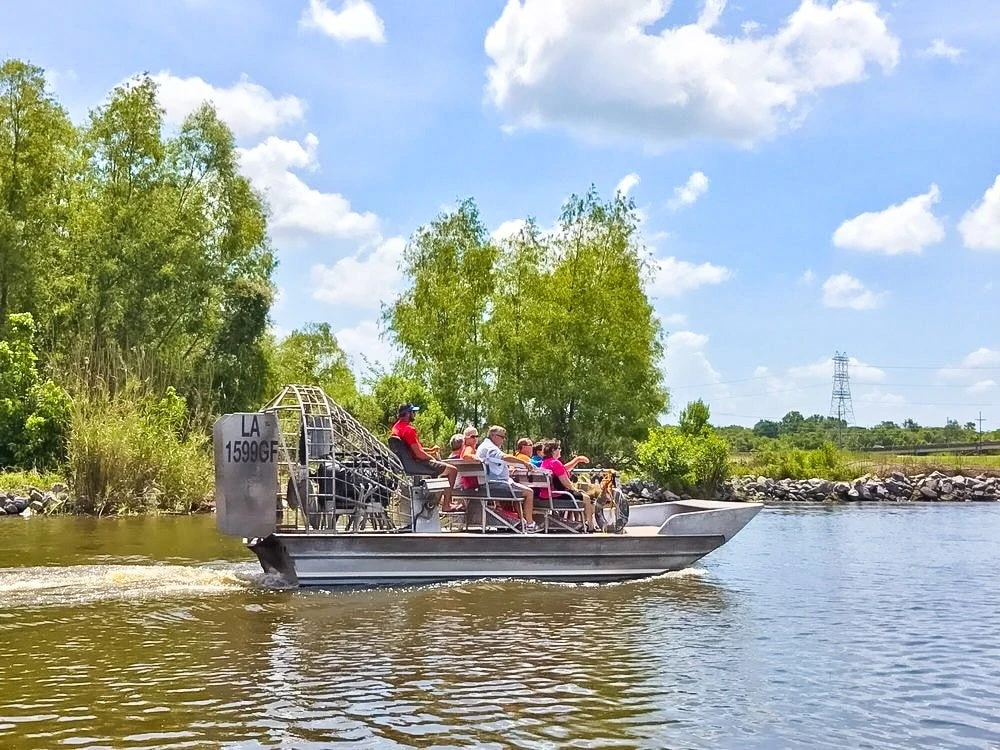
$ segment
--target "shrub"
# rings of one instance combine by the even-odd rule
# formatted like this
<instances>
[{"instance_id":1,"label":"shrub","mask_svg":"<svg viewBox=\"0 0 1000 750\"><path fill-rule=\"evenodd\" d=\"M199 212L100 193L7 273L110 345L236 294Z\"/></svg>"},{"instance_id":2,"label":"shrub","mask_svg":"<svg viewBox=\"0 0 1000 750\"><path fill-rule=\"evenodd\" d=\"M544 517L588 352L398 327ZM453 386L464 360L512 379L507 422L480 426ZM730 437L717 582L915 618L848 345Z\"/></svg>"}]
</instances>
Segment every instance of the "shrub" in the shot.
<instances>
[{"instance_id":1,"label":"shrub","mask_svg":"<svg viewBox=\"0 0 1000 750\"><path fill-rule=\"evenodd\" d=\"M131 380L113 394L105 385L93 388L73 401L68 452L68 473L75 498L73 511L100 515L108 513L124 514L155 511L190 511L204 507L212 493L213 469L208 437L200 431L186 431L185 400L170 387L160 398L150 394L144 384Z\"/></svg>"},{"instance_id":2,"label":"shrub","mask_svg":"<svg viewBox=\"0 0 1000 750\"><path fill-rule=\"evenodd\" d=\"M833 480L847 480L854 476L856 469L852 464L850 454L838 449L831 442L824 442L820 447L810 450L792 447L779 443L766 447L754 455L749 462L734 468L742 474L761 475L776 479L805 479L817 477Z\"/></svg>"},{"instance_id":3,"label":"shrub","mask_svg":"<svg viewBox=\"0 0 1000 750\"><path fill-rule=\"evenodd\" d=\"M636 450L638 467L643 476L661 486L665 486L676 492L689 492L713 496L729 474L729 445L709 428L703 429L695 434L684 434L674 427L660 427L650 431L648 438L637 446Z\"/></svg>"},{"instance_id":4,"label":"shrub","mask_svg":"<svg viewBox=\"0 0 1000 750\"><path fill-rule=\"evenodd\" d=\"M33 348L34 323L30 313L8 315L0 342L0 434L5 439L0 446L0 466L49 469L55 467L64 456L66 434L69 418L69 397L65 390L50 380L41 381L36 366L37 358Z\"/></svg>"}]
</instances>

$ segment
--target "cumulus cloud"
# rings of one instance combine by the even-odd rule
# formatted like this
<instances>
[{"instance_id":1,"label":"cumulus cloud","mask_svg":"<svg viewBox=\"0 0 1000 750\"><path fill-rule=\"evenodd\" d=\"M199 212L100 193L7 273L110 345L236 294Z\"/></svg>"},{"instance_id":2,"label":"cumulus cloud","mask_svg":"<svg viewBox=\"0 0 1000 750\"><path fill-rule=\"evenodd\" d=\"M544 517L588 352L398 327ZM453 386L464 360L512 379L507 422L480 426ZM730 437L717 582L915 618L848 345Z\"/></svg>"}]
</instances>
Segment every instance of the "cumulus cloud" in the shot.
<instances>
[{"instance_id":1,"label":"cumulus cloud","mask_svg":"<svg viewBox=\"0 0 1000 750\"><path fill-rule=\"evenodd\" d=\"M289 237L322 236L342 238L377 237L379 222L378 217L371 212L359 213L352 210L350 202L341 194L323 192L307 185L293 170L315 170L318 166L317 156L318 138L310 132L302 142L272 136L254 147L239 150L241 169L254 185L266 195L271 211L269 227L273 234Z\"/></svg>"},{"instance_id":2,"label":"cumulus cloud","mask_svg":"<svg viewBox=\"0 0 1000 750\"><path fill-rule=\"evenodd\" d=\"M674 313L663 316L658 316L662 325L667 328L683 326L687 324L687 316L681 313Z\"/></svg>"},{"instance_id":3,"label":"cumulus cloud","mask_svg":"<svg viewBox=\"0 0 1000 750\"><path fill-rule=\"evenodd\" d=\"M829 276L823 285L823 305L832 308L847 308L857 310L864 310L877 308L883 303L886 293L877 293L870 290L858 279L845 273Z\"/></svg>"},{"instance_id":4,"label":"cumulus cloud","mask_svg":"<svg viewBox=\"0 0 1000 750\"><path fill-rule=\"evenodd\" d=\"M668 206L674 210L691 205L702 195L707 192L709 185L709 181L706 175L700 171L695 171L690 176L684 185L680 186L674 188L673 198L668 201Z\"/></svg>"},{"instance_id":5,"label":"cumulus cloud","mask_svg":"<svg viewBox=\"0 0 1000 750\"><path fill-rule=\"evenodd\" d=\"M996 387L996 381L989 379L976 381L965 390L971 394L978 394L987 392Z\"/></svg>"},{"instance_id":6,"label":"cumulus cloud","mask_svg":"<svg viewBox=\"0 0 1000 750\"><path fill-rule=\"evenodd\" d=\"M981 200L962 216L958 226L965 247L978 250L1000 251L1000 175L998 175L991 187L987 189Z\"/></svg>"},{"instance_id":7,"label":"cumulus cloud","mask_svg":"<svg viewBox=\"0 0 1000 750\"><path fill-rule=\"evenodd\" d=\"M834 361L832 357L823 357L818 360L808 364L789 367L786 376L792 380L831 380L834 372ZM884 370L861 361L854 357L848 357L848 368L851 379L857 382L868 383L876 383L885 382L886 374Z\"/></svg>"},{"instance_id":8,"label":"cumulus cloud","mask_svg":"<svg viewBox=\"0 0 1000 750\"><path fill-rule=\"evenodd\" d=\"M950 45L942 39L938 38L933 40L931 44L919 54L930 57L944 58L954 63L965 51Z\"/></svg>"},{"instance_id":9,"label":"cumulus cloud","mask_svg":"<svg viewBox=\"0 0 1000 750\"><path fill-rule=\"evenodd\" d=\"M966 355L958 365L940 368L936 373L940 379L962 382L982 381L983 370L1000 369L1000 351L986 347L981 347Z\"/></svg>"},{"instance_id":10,"label":"cumulus cloud","mask_svg":"<svg viewBox=\"0 0 1000 750\"><path fill-rule=\"evenodd\" d=\"M669 334L666 338L663 365L666 385L676 387L695 385L705 387L716 387L716 393L726 390L724 386L719 386L721 375L712 365L705 352L709 339L707 335L685 330Z\"/></svg>"},{"instance_id":11,"label":"cumulus cloud","mask_svg":"<svg viewBox=\"0 0 1000 750\"><path fill-rule=\"evenodd\" d=\"M158 101L163 108L168 122L179 123L188 115L207 101L213 104L220 118L227 123L238 138L275 132L283 125L301 120L306 110L305 102L293 95L275 96L262 86L253 82L245 75L237 82L229 86L216 86L196 76L186 78L174 76L168 71L162 71L151 77L158 87Z\"/></svg>"},{"instance_id":12,"label":"cumulus cloud","mask_svg":"<svg viewBox=\"0 0 1000 750\"><path fill-rule=\"evenodd\" d=\"M559 127L590 139L638 138L653 148L697 137L718 138L747 146L800 122L809 99L823 89L864 80L873 65L890 72L899 58L899 41L888 29L875 3L868 0L838 0L831 4L804 0L773 35L735 37L711 32L726 5L720 0L704 0L697 23L660 28L671 4L663 0L509 0L485 37L485 51L492 61L487 73L487 95L511 127Z\"/></svg>"},{"instance_id":13,"label":"cumulus cloud","mask_svg":"<svg viewBox=\"0 0 1000 750\"><path fill-rule=\"evenodd\" d=\"M349 305L361 308L377 309L382 302L389 303L398 292L401 279L399 266L406 243L403 237L395 236L363 249L353 255L339 259L332 265L316 264L311 271L313 286L312 298L320 301L337 304Z\"/></svg>"},{"instance_id":14,"label":"cumulus cloud","mask_svg":"<svg viewBox=\"0 0 1000 750\"><path fill-rule=\"evenodd\" d=\"M882 253L889 256L910 253L919 254L927 246L941 241L945 235L944 224L933 214L931 207L940 201L940 192L937 185L932 184L928 192L908 199L878 212L866 212L843 222L833 234L833 243L838 247L863 251Z\"/></svg>"},{"instance_id":15,"label":"cumulus cloud","mask_svg":"<svg viewBox=\"0 0 1000 750\"><path fill-rule=\"evenodd\" d=\"M728 268L707 262L696 264L673 257L660 259L652 259L653 275L650 291L655 295L666 297L675 297L703 286L722 283L730 278L732 273Z\"/></svg>"},{"instance_id":16,"label":"cumulus cloud","mask_svg":"<svg viewBox=\"0 0 1000 750\"><path fill-rule=\"evenodd\" d=\"M810 286L814 283L816 279L816 274L810 269L808 269L799 277L798 282L805 286Z\"/></svg>"},{"instance_id":17,"label":"cumulus cloud","mask_svg":"<svg viewBox=\"0 0 1000 750\"><path fill-rule=\"evenodd\" d=\"M350 363L356 374L361 374L367 365L376 366L387 368L398 354L397 350L389 342L380 337L378 326L374 320L363 320L355 326L343 328L335 332L338 343L343 350L348 356Z\"/></svg>"},{"instance_id":18,"label":"cumulus cloud","mask_svg":"<svg viewBox=\"0 0 1000 750\"><path fill-rule=\"evenodd\" d=\"M299 22L301 28L315 30L339 41L367 40L377 44L385 43L384 23L368 0L345 0L339 10L333 10L322 0L309 0L308 6L303 12Z\"/></svg>"},{"instance_id":19,"label":"cumulus cloud","mask_svg":"<svg viewBox=\"0 0 1000 750\"><path fill-rule=\"evenodd\" d=\"M627 196L634 187L640 183L640 176L634 172L631 172L623 177L616 185L616 193Z\"/></svg>"},{"instance_id":20,"label":"cumulus cloud","mask_svg":"<svg viewBox=\"0 0 1000 750\"><path fill-rule=\"evenodd\" d=\"M504 221L491 232L491 238L497 243L515 236L527 226L527 221L522 218Z\"/></svg>"}]
</instances>

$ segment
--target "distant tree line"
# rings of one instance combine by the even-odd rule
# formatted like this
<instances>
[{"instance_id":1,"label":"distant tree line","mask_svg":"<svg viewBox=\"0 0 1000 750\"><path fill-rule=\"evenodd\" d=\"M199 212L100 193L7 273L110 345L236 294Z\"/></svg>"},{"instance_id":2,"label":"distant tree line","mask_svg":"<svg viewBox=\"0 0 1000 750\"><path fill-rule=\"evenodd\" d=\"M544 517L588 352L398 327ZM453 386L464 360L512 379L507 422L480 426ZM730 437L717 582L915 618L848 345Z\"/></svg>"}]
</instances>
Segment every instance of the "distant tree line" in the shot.
<instances>
[{"instance_id":1,"label":"distant tree line","mask_svg":"<svg viewBox=\"0 0 1000 750\"><path fill-rule=\"evenodd\" d=\"M976 423L972 421L961 424L956 420L948 419L945 425L936 427L922 426L909 417L900 424L892 421L884 421L872 427L849 426L842 420L817 414L805 418L799 411L790 411L780 420L760 420L751 428L736 425L716 428L737 452L753 451L769 445L776 441L793 448L806 449L818 449L825 443L832 443L847 450L863 451L875 448L901 448L931 444L976 442L980 437ZM983 440L1000 440L1000 430L981 434Z\"/></svg>"}]
</instances>

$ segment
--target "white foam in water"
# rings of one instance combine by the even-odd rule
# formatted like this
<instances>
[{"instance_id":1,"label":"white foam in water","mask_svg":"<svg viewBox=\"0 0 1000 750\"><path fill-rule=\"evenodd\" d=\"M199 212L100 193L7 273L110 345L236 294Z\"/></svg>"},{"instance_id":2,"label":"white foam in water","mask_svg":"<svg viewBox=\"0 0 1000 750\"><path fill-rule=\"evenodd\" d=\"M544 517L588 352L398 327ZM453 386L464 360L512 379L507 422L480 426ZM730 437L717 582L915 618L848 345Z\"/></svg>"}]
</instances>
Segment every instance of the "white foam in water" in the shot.
<instances>
[{"instance_id":1,"label":"white foam in water","mask_svg":"<svg viewBox=\"0 0 1000 750\"><path fill-rule=\"evenodd\" d=\"M55 606L69 604L82 604L102 601L154 599L178 596L219 594L247 589L257 582L241 570L242 566L229 566L222 568L174 565L99 565L95 566L39 567L0 570L0 608L31 606Z\"/></svg>"}]
</instances>

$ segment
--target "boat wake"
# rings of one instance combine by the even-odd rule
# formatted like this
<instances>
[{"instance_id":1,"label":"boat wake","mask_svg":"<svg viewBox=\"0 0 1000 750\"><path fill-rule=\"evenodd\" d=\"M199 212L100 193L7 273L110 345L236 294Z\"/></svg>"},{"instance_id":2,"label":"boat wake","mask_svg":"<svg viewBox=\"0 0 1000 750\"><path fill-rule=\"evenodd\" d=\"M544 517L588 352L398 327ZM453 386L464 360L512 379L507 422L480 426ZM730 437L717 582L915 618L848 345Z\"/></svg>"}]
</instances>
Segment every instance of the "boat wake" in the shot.
<instances>
[{"instance_id":1,"label":"boat wake","mask_svg":"<svg viewBox=\"0 0 1000 750\"><path fill-rule=\"evenodd\" d=\"M32 567L0 569L0 611L25 607L61 606L111 601L136 601L168 598L226 594L242 590L281 587L253 565L219 563L217 567L182 565L94 565L59 567Z\"/></svg>"}]
</instances>

